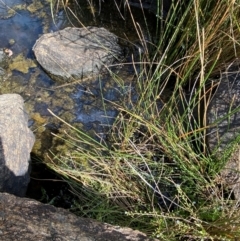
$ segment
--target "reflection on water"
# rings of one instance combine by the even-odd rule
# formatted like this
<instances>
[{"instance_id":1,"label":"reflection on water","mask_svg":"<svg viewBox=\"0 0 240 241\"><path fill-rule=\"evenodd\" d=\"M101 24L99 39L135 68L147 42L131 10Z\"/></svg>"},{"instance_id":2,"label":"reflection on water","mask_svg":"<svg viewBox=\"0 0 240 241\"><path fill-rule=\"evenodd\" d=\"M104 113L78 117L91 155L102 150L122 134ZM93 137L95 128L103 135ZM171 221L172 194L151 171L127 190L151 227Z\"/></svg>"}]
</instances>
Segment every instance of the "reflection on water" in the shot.
<instances>
[{"instance_id":1,"label":"reflection on water","mask_svg":"<svg viewBox=\"0 0 240 241\"><path fill-rule=\"evenodd\" d=\"M5 48L3 47L9 48L12 50L15 55L22 53L27 57L28 57L32 54L31 48L35 42L39 34L42 33L42 28L41 19L37 18L37 17L33 20L28 11L18 11L13 17L6 19L0 19L0 48ZM12 45L11 46L12 41L10 40L14 40L14 44Z\"/></svg>"}]
</instances>

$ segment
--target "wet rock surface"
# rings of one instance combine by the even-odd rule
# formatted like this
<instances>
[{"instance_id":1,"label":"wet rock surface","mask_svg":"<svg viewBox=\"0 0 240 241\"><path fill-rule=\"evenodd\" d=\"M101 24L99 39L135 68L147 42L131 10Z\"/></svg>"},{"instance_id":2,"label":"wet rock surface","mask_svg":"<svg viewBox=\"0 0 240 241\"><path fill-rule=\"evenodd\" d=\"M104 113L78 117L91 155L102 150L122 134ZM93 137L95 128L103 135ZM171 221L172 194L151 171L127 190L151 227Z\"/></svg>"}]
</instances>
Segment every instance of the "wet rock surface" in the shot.
<instances>
[{"instance_id":1,"label":"wet rock surface","mask_svg":"<svg viewBox=\"0 0 240 241\"><path fill-rule=\"evenodd\" d=\"M4 191L20 196L24 196L26 192L29 179L29 171L30 153L32 149L35 139L33 133L29 130L28 125L28 117L24 109L24 103L22 97L16 94L6 94L4 95L0 95L0 161L0 191Z\"/></svg>"},{"instance_id":2,"label":"wet rock surface","mask_svg":"<svg viewBox=\"0 0 240 241\"><path fill-rule=\"evenodd\" d=\"M62 30L52 33L45 34L38 39L33 47L34 52L37 60L44 69L56 80L62 80L63 82L80 80L84 77L93 76L100 73L103 67L107 67L117 59L121 52L121 50L117 42L117 37L113 34L103 28L92 27L78 28L69 27Z\"/></svg>"},{"instance_id":3,"label":"wet rock surface","mask_svg":"<svg viewBox=\"0 0 240 241\"><path fill-rule=\"evenodd\" d=\"M65 210L48 205L42 204L41 203L30 199L22 198L18 198L12 195L4 193L0 193L0 239L7 241L17 240L40 241L54 240L63 241L74 241L78 240L87 241L131 241L143 241L158 240L148 238L146 235L138 231L135 231L129 228L124 228L118 227L88 219L77 217Z\"/></svg>"},{"instance_id":4,"label":"wet rock surface","mask_svg":"<svg viewBox=\"0 0 240 241\"><path fill-rule=\"evenodd\" d=\"M239 67L230 68L230 69L221 75L221 81L214 95L208 110L208 123L213 126L208 130L208 141L209 147L212 153L216 155L217 158L221 160L223 154L229 152L227 151L232 151L231 156L227 164L221 174L225 183L233 190L236 198L240 200L240 167L240 161L239 157L240 149L239 145L234 151L229 149L232 141L239 139L240 129L240 112L239 108L240 104L240 76ZM230 116L227 115L234 111L234 114Z\"/></svg>"}]
</instances>

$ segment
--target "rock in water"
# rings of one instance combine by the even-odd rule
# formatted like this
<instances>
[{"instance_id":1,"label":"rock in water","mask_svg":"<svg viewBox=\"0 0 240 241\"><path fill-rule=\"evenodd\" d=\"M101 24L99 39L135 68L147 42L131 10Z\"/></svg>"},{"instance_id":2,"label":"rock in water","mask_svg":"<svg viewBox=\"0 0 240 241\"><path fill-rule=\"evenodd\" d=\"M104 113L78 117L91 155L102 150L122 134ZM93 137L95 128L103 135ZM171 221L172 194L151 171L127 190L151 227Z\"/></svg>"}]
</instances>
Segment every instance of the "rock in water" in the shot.
<instances>
[{"instance_id":1,"label":"rock in water","mask_svg":"<svg viewBox=\"0 0 240 241\"><path fill-rule=\"evenodd\" d=\"M84 77L99 74L103 67L111 65L116 60L120 54L121 50L117 42L118 38L113 34L103 28L92 27L80 28L69 27L53 33L44 34L38 39L33 47L34 52L37 60L44 69L56 80L60 80L66 82L70 82L76 80L80 80Z\"/></svg>"},{"instance_id":2,"label":"rock in water","mask_svg":"<svg viewBox=\"0 0 240 241\"><path fill-rule=\"evenodd\" d=\"M0 96L0 164L0 192L8 192L14 194L18 196L24 196L26 192L29 179L29 169L30 153L35 139L33 134L28 127L28 117L24 109L24 102L21 96L16 94L5 94Z\"/></svg>"}]
</instances>

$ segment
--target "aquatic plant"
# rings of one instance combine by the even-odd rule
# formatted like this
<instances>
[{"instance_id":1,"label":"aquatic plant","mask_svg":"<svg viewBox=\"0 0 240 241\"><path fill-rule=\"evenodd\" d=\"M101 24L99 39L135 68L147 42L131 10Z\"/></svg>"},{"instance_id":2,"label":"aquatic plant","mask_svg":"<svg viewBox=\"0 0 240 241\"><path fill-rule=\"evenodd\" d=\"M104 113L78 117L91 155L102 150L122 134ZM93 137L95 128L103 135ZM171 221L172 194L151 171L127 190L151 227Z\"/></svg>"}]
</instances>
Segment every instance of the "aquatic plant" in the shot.
<instances>
[{"instance_id":1,"label":"aquatic plant","mask_svg":"<svg viewBox=\"0 0 240 241\"><path fill-rule=\"evenodd\" d=\"M146 26L142 27L135 21L134 15L130 14L138 36L144 50L141 54L139 63L133 60L139 96L137 103L131 103L131 96L126 96L128 102L121 105L115 105L120 112L108 135L108 142L101 142L63 121L66 126L65 136L58 137L68 143L70 150L63 155L56 153L49 157L48 165L67 181L76 195L76 202L72 210L80 215L93 218L110 223L132 227L143 231L162 240L236 240L240 238L240 216L237 200L232 200L230 194L226 194L219 175L221 169L230 157L225 154L221 160L217 160L207 151L206 132L208 125L206 120L207 110L212 92L218 83L211 81L217 75L227 66L233 63L239 55L239 45L240 33L239 25L240 5L239 1L229 0L219 0L213 1L201 0L175 1L166 16L161 15L160 10L156 17L156 33L151 33L152 41L146 40L143 33L144 29L148 29L148 22L144 17ZM109 70L112 77L119 81L119 77ZM131 13L129 2L125 0L126 8ZM161 9L162 1L157 2ZM164 94L167 89L169 95Z\"/></svg>"}]
</instances>

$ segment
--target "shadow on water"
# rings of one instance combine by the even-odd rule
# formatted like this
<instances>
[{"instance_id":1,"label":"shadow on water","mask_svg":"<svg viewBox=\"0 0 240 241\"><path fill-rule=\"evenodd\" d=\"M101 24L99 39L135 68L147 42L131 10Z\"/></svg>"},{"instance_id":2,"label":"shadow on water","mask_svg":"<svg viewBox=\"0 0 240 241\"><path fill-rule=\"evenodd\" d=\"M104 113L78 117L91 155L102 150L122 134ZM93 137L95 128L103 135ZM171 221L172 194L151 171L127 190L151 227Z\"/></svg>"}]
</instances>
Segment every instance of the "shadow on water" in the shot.
<instances>
[{"instance_id":1,"label":"shadow on water","mask_svg":"<svg viewBox=\"0 0 240 241\"><path fill-rule=\"evenodd\" d=\"M0 178L1 182L0 189L1 192L5 192L16 195L21 197L25 196L27 187L29 182L29 171L28 169L25 173L21 173L22 171L20 166L17 171L22 174L16 176L14 172L7 167L9 166L6 166L10 163L6 163L6 157L4 153L4 149L6 151L7 146L3 147L2 138L0 138L0 154L1 152L0 159L0 167L1 165L0 172ZM8 156L7 158L13 158L9 156Z\"/></svg>"},{"instance_id":2,"label":"shadow on water","mask_svg":"<svg viewBox=\"0 0 240 241\"><path fill-rule=\"evenodd\" d=\"M67 209L71 208L72 202L73 204L74 195L69 191L69 187L67 183L60 178L53 172L44 164L40 161L38 159L35 155L32 155L31 179L27 190L26 197L32 198L40 201L44 203L51 204L57 207L61 207Z\"/></svg>"}]
</instances>

